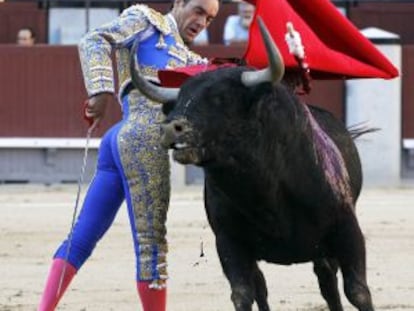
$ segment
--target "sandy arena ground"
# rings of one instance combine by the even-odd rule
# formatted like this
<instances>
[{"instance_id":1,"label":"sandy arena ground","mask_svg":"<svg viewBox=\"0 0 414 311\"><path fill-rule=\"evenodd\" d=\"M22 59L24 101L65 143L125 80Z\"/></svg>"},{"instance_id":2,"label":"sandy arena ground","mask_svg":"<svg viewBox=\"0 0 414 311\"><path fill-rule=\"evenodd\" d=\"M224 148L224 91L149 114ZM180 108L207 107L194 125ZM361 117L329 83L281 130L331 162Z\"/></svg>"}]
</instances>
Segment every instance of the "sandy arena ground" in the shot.
<instances>
[{"instance_id":1,"label":"sandy arena ground","mask_svg":"<svg viewBox=\"0 0 414 311\"><path fill-rule=\"evenodd\" d=\"M30 186L0 185L0 235L0 311L35 310L42 290L53 252L69 230L76 193L76 185ZM409 311L414 309L414 186L403 189L369 189L363 191L358 207L359 219L367 241L369 283L377 310ZM168 238L170 243L169 266L170 274L168 304L168 311L232 311L229 287L222 273L214 247L213 236L207 224L203 208L201 189L197 187L190 190L174 192L168 220ZM125 205L123 206L110 230L100 243L92 256L79 273L61 302L58 310L110 311L141 310L135 289L133 253ZM266 275L269 291L269 300L273 310L301 310L314 311L327 310L318 289L311 265L307 264L286 267L260 263ZM205 256L200 258L200 246L203 242ZM344 298L345 310L354 310Z\"/></svg>"}]
</instances>

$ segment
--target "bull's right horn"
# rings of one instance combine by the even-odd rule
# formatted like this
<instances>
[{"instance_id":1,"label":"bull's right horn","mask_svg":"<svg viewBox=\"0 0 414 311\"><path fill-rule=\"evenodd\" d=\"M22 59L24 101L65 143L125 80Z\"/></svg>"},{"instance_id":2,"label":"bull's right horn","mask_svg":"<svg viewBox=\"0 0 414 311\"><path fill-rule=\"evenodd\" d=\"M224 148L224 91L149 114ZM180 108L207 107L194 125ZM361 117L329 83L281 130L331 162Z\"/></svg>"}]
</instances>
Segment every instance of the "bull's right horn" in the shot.
<instances>
[{"instance_id":1,"label":"bull's right horn","mask_svg":"<svg viewBox=\"0 0 414 311\"><path fill-rule=\"evenodd\" d=\"M248 87L254 86L260 83L266 82L270 82L274 84L280 81L283 77L285 69L282 57L277 47L270 34L261 17L258 17L257 20L258 21L262 37L266 48L269 64L267 68L261 70L253 71L247 71L242 73L241 79L243 84Z\"/></svg>"},{"instance_id":2,"label":"bull's right horn","mask_svg":"<svg viewBox=\"0 0 414 311\"><path fill-rule=\"evenodd\" d=\"M172 88L160 87L153 84L147 81L140 73L136 68L136 52L138 48L138 39L136 39L132 47L130 54L130 73L133 85L137 89L144 95L150 99L156 102L163 103L176 100L179 92L179 88Z\"/></svg>"}]
</instances>

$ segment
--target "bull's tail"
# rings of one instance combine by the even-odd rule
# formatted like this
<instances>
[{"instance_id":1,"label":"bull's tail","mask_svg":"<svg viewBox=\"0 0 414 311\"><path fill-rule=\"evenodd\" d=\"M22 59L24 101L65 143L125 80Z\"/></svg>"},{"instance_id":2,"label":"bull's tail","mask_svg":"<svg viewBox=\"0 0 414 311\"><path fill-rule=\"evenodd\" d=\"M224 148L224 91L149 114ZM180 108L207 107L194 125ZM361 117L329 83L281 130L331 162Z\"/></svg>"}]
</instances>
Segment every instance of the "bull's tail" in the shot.
<instances>
[{"instance_id":1,"label":"bull's tail","mask_svg":"<svg viewBox=\"0 0 414 311\"><path fill-rule=\"evenodd\" d=\"M362 123L355 124L348 127L348 131L350 134L353 140L355 140L361 136L367 134L376 132L381 130L380 128L370 127L368 126L366 122L362 122Z\"/></svg>"}]
</instances>

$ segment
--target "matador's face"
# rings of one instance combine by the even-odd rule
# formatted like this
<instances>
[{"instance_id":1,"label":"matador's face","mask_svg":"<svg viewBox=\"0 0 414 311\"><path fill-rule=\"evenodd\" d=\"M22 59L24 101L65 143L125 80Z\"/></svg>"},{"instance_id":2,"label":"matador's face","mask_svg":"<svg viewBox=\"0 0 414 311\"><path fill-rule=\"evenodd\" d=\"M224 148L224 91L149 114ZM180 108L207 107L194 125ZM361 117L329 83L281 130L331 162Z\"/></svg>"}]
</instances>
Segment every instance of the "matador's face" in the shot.
<instances>
[{"instance_id":1,"label":"matador's face","mask_svg":"<svg viewBox=\"0 0 414 311\"><path fill-rule=\"evenodd\" d=\"M188 44L192 42L197 35L204 29L209 26L211 22L217 14L219 9L219 0L187 0L185 3L185 0L175 0L173 10L172 8L172 13L176 20L178 27L179 32L184 42Z\"/></svg>"}]
</instances>

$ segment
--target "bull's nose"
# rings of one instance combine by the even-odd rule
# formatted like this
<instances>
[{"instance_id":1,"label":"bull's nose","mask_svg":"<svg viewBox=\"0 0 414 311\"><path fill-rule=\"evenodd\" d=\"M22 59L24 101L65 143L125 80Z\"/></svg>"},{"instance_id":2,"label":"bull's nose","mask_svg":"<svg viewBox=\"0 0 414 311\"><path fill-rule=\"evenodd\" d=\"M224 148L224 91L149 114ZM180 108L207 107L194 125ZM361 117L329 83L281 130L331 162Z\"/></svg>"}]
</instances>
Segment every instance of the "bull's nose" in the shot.
<instances>
[{"instance_id":1,"label":"bull's nose","mask_svg":"<svg viewBox=\"0 0 414 311\"><path fill-rule=\"evenodd\" d=\"M165 123L161 124L161 145L165 148L170 148L173 146L177 139L184 132L185 124L185 123L179 120L174 120L167 123Z\"/></svg>"}]
</instances>

